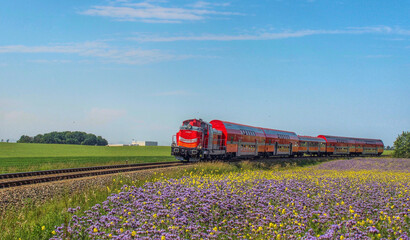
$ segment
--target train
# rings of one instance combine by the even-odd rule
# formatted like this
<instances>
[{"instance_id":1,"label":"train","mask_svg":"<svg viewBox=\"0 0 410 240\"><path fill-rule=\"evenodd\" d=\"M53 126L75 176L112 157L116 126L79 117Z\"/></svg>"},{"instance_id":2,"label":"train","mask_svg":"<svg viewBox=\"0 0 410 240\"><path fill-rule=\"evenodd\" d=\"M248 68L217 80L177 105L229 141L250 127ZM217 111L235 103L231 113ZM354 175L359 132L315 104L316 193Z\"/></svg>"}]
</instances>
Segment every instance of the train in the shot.
<instances>
[{"instance_id":1,"label":"train","mask_svg":"<svg viewBox=\"0 0 410 240\"><path fill-rule=\"evenodd\" d=\"M201 119L190 119L184 121L178 132L173 136L171 148L171 153L176 159L186 162L193 162L211 160L216 159L221 160L255 158L261 157L266 158L277 156L300 157L307 155L312 156L375 156L383 154L384 145L381 139L374 139L333 136L329 135L307 136L298 135L294 132L245 125L226 121L214 120L207 122Z\"/></svg>"}]
</instances>

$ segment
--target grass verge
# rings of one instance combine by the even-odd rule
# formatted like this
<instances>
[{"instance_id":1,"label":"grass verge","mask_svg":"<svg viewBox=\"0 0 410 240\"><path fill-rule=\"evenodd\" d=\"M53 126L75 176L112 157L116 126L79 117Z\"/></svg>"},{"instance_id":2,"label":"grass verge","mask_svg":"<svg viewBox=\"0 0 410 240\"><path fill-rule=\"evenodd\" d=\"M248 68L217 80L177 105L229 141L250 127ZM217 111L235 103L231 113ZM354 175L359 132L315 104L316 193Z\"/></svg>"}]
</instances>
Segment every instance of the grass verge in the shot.
<instances>
[{"instance_id":1,"label":"grass verge","mask_svg":"<svg viewBox=\"0 0 410 240\"><path fill-rule=\"evenodd\" d=\"M175 158L172 156L117 156L115 157L49 157L19 158L0 158L0 174L7 173L37 171L57 169L74 168L96 166L109 165L124 164L143 163L158 162L175 161Z\"/></svg>"}]
</instances>

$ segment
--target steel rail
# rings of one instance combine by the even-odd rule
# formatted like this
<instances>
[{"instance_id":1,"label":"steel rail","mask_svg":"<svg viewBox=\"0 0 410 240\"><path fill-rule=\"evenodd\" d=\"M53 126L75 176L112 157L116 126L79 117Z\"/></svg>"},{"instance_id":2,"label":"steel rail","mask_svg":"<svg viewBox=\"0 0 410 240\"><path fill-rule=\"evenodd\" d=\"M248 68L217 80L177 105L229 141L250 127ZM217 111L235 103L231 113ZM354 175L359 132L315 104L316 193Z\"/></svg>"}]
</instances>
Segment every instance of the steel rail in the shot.
<instances>
[{"instance_id":1,"label":"steel rail","mask_svg":"<svg viewBox=\"0 0 410 240\"><path fill-rule=\"evenodd\" d=\"M17 180L5 182L0 182L0 188L7 188L25 185L35 184L39 183L57 181L78 178L93 176L112 174L116 173L125 172L137 171L151 169L164 168L178 166L187 165L180 162L167 162L165 163L147 164L136 166L127 167L126 165L120 165L112 166L112 168L108 170L100 169L92 170L87 172L64 175L51 176L40 178L27 179ZM69 173L68 171L63 173ZM61 174L60 172L56 174Z\"/></svg>"},{"instance_id":2,"label":"steel rail","mask_svg":"<svg viewBox=\"0 0 410 240\"><path fill-rule=\"evenodd\" d=\"M74 172L89 171L107 169L123 168L128 167L141 166L145 166L163 164L176 163L180 163L180 161L173 161L171 162L164 162L142 163L135 164L113 165L96 166L88 167L74 168L64 169L46 170L42 171L24 172L12 173L0 174L0 179L15 178L27 177L34 176L44 175L57 174Z\"/></svg>"}]
</instances>

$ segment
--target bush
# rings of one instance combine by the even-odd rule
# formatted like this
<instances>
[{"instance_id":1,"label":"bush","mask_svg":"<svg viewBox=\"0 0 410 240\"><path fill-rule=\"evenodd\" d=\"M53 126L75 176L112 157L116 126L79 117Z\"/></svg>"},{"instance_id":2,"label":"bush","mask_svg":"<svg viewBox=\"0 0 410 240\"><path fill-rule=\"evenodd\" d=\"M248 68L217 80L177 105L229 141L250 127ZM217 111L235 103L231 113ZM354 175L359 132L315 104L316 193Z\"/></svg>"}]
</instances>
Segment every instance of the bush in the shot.
<instances>
[{"instance_id":1,"label":"bush","mask_svg":"<svg viewBox=\"0 0 410 240\"><path fill-rule=\"evenodd\" d=\"M393 155L395 157L399 157L410 158L410 132L406 131L405 133L403 130L403 133L397 137L396 141L394 143L394 150L395 148Z\"/></svg>"},{"instance_id":2,"label":"bush","mask_svg":"<svg viewBox=\"0 0 410 240\"><path fill-rule=\"evenodd\" d=\"M16 142L19 143L31 143L33 142L33 138L25 135L20 136L22 137Z\"/></svg>"}]
</instances>

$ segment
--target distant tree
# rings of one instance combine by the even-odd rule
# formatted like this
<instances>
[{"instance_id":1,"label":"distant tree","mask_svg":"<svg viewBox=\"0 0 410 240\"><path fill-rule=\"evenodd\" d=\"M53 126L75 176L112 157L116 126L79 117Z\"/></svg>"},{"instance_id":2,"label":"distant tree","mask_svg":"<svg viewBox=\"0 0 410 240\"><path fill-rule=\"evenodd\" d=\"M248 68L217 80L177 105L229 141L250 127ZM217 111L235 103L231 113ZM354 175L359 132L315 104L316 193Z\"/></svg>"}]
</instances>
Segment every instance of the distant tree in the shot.
<instances>
[{"instance_id":1,"label":"distant tree","mask_svg":"<svg viewBox=\"0 0 410 240\"><path fill-rule=\"evenodd\" d=\"M386 150L390 150L390 146L388 146L387 145Z\"/></svg>"},{"instance_id":2,"label":"distant tree","mask_svg":"<svg viewBox=\"0 0 410 240\"><path fill-rule=\"evenodd\" d=\"M18 143L31 143L33 142L33 138L29 136L24 135L23 134L17 142Z\"/></svg>"},{"instance_id":3,"label":"distant tree","mask_svg":"<svg viewBox=\"0 0 410 240\"><path fill-rule=\"evenodd\" d=\"M108 141L105 139L104 139L100 136L98 136L97 139L97 145L100 146L104 146L108 145Z\"/></svg>"},{"instance_id":4,"label":"distant tree","mask_svg":"<svg viewBox=\"0 0 410 240\"><path fill-rule=\"evenodd\" d=\"M396 141L394 143L394 150L395 148L393 155L395 157L401 157L410 158L410 132L406 131L405 133L403 130L403 133L397 137Z\"/></svg>"},{"instance_id":5,"label":"distant tree","mask_svg":"<svg viewBox=\"0 0 410 240\"><path fill-rule=\"evenodd\" d=\"M45 143L50 144L55 143L54 138L54 132L52 132L50 133L44 134L43 137L43 143Z\"/></svg>"},{"instance_id":6,"label":"distant tree","mask_svg":"<svg viewBox=\"0 0 410 240\"><path fill-rule=\"evenodd\" d=\"M87 134L86 138L85 139L81 144L84 145L97 145L97 137L93 134Z\"/></svg>"},{"instance_id":7,"label":"distant tree","mask_svg":"<svg viewBox=\"0 0 410 240\"><path fill-rule=\"evenodd\" d=\"M68 144L77 144L77 145L81 143L76 139L74 138L69 138L67 139L66 139L65 143Z\"/></svg>"},{"instance_id":8,"label":"distant tree","mask_svg":"<svg viewBox=\"0 0 410 240\"><path fill-rule=\"evenodd\" d=\"M41 134L39 134L35 136L33 140L34 143L44 143L44 138L43 140L44 136Z\"/></svg>"},{"instance_id":9,"label":"distant tree","mask_svg":"<svg viewBox=\"0 0 410 240\"><path fill-rule=\"evenodd\" d=\"M7 139L6 142L9 143L9 139Z\"/></svg>"},{"instance_id":10,"label":"distant tree","mask_svg":"<svg viewBox=\"0 0 410 240\"><path fill-rule=\"evenodd\" d=\"M4 142L4 139L1 139L1 142Z\"/></svg>"},{"instance_id":11,"label":"distant tree","mask_svg":"<svg viewBox=\"0 0 410 240\"><path fill-rule=\"evenodd\" d=\"M32 143L37 143L58 144L71 144L94 145L98 145L103 146L108 144L108 141L100 136L97 137L96 135L78 131L72 132L70 131L58 132L55 131L53 132L43 134L39 134L34 137L30 137L25 135L21 136L20 140L17 142Z\"/></svg>"},{"instance_id":12,"label":"distant tree","mask_svg":"<svg viewBox=\"0 0 410 240\"><path fill-rule=\"evenodd\" d=\"M70 132L69 135L73 138L77 139L80 145L85 139L86 135L86 134L87 133L83 132L76 131L74 132Z\"/></svg>"}]
</instances>

